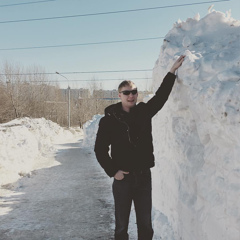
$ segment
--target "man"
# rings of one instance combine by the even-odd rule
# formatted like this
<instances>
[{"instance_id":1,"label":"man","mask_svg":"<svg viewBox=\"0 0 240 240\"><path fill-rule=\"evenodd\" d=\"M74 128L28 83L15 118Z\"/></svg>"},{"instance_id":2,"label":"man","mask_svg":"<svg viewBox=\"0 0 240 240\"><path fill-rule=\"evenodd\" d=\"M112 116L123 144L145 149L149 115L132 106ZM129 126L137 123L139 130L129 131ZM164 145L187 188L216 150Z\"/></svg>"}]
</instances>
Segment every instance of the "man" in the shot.
<instances>
[{"instance_id":1,"label":"man","mask_svg":"<svg viewBox=\"0 0 240 240\"><path fill-rule=\"evenodd\" d=\"M152 222L151 220L152 198L151 173L150 168L154 167L154 157L153 152L151 119L163 106L167 100L175 81L175 71L181 66L185 56L180 56L173 65L169 72L165 77L155 96L146 103L142 102L136 105L138 96L137 89L134 83L130 81L124 81L120 84L118 89L121 102L111 105L105 109L105 115L100 121L95 146L95 151L97 159L105 171L110 177L114 177L113 188L113 192L115 204L115 218L116 222L115 231L115 240L128 240L128 224L132 201L134 202L136 215L139 240L151 240L153 236ZM109 156L109 146L111 146L111 151Z\"/></svg>"}]
</instances>

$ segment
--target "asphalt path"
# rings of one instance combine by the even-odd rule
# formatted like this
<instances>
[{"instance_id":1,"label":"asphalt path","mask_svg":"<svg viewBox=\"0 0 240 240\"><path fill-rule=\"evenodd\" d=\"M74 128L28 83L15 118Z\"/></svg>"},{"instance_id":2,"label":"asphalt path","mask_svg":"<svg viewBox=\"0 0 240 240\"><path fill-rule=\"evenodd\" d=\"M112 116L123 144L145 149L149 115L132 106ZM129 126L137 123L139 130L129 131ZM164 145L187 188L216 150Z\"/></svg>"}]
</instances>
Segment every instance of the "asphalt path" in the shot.
<instances>
[{"instance_id":1,"label":"asphalt path","mask_svg":"<svg viewBox=\"0 0 240 240\"><path fill-rule=\"evenodd\" d=\"M46 168L34 171L31 175L24 177L15 183L4 186L0 192L0 240L86 240L98 239L109 240L113 239L114 229L114 209L112 191L112 180L107 176L98 163L91 148L83 148L80 141L76 142L63 144L57 153L55 158L60 164L50 168ZM130 239L136 239L136 228L134 212L132 209L130 225Z\"/></svg>"}]
</instances>

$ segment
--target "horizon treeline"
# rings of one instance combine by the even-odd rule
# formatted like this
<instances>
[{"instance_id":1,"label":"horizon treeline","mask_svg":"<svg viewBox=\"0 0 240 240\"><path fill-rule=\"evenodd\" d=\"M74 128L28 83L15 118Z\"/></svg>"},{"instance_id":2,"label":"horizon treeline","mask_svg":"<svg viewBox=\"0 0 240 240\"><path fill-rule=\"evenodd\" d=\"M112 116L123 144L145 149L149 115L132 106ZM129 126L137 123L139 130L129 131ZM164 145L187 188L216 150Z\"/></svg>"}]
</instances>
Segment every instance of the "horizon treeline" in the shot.
<instances>
[{"instance_id":1,"label":"horizon treeline","mask_svg":"<svg viewBox=\"0 0 240 240\"><path fill-rule=\"evenodd\" d=\"M48 75L44 73L45 71L39 67L34 66L26 69L18 65L5 62L1 68L0 83L0 123L5 123L17 118L27 117L34 118L44 118L57 123L62 126L68 126L69 101L68 92L69 91L61 89L57 83L55 85L48 80ZM85 122L91 119L95 114L103 114L104 110L108 105L117 101L117 100L108 101L99 99L98 96L91 94L83 98L79 98L79 95L70 93L70 126L78 126L82 127ZM92 81L89 87L89 93L99 89L101 85ZM24 74L30 72L33 74Z\"/></svg>"}]
</instances>

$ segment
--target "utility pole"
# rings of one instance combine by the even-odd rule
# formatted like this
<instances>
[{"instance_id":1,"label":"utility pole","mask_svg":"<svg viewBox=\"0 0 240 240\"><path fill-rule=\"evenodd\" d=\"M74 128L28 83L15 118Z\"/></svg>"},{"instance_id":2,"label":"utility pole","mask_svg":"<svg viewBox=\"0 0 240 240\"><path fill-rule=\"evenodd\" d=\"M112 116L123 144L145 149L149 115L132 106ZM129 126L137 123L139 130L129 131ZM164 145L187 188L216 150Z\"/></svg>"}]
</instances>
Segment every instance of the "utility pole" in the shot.
<instances>
[{"instance_id":1,"label":"utility pole","mask_svg":"<svg viewBox=\"0 0 240 240\"><path fill-rule=\"evenodd\" d=\"M70 112L70 89L69 82L68 78L58 72L55 73L65 78L66 80L67 78L68 84L68 89L67 87L68 91L68 127L70 130L70 124L71 126L70 121L71 120L70 117L71 113Z\"/></svg>"}]
</instances>

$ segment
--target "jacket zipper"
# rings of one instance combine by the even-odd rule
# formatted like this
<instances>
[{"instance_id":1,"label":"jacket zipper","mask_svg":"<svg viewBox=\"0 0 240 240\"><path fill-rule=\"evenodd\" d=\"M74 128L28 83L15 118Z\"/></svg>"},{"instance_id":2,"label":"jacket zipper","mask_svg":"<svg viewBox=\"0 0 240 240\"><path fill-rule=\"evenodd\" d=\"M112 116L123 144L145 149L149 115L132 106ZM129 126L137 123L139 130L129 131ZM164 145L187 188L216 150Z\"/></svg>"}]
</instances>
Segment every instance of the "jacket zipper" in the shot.
<instances>
[{"instance_id":1,"label":"jacket zipper","mask_svg":"<svg viewBox=\"0 0 240 240\"><path fill-rule=\"evenodd\" d=\"M118 121L126 125L127 127L127 131L129 142L135 147L136 147L136 143L135 145L131 140L131 138L129 132L130 128L128 124L127 123L123 121L119 118L116 116L115 111L113 114Z\"/></svg>"}]
</instances>

